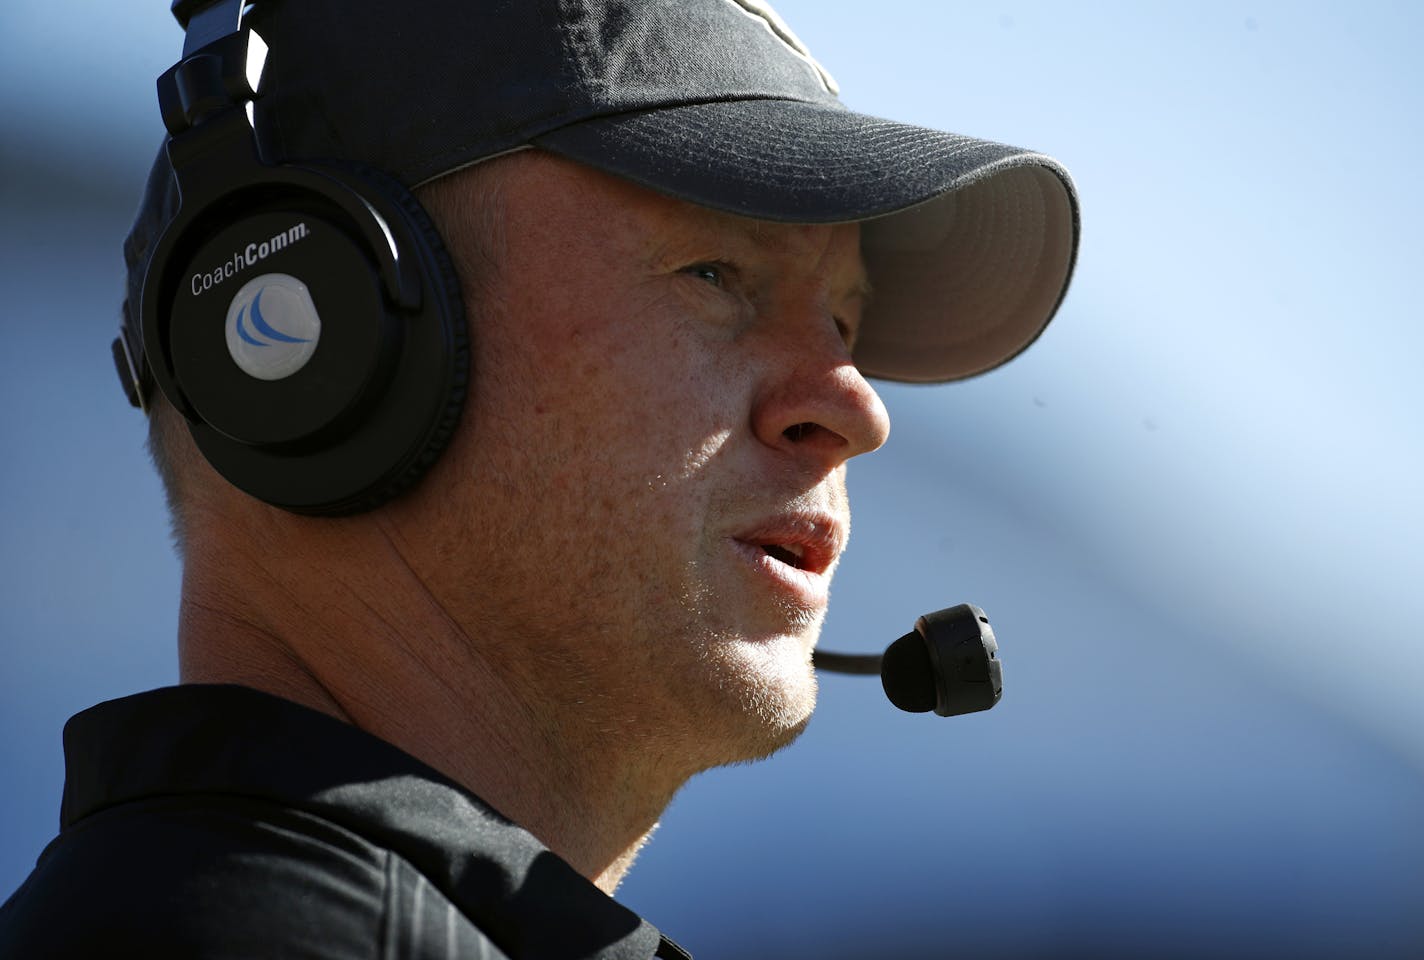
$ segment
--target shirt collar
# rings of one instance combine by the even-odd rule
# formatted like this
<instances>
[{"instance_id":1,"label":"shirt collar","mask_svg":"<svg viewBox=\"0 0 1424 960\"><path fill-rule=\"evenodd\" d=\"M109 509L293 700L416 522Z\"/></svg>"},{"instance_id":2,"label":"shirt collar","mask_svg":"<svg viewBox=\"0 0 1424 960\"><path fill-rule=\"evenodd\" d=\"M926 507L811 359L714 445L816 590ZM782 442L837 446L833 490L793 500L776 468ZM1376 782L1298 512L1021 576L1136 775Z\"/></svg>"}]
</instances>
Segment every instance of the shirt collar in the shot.
<instances>
[{"instance_id":1,"label":"shirt collar","mask_svg":"<svg viewBox=\"0 0 1424 960\"><path fill-rule=\"evenodd\" d=\"M527 958L596 957L620 960L656 957L689 960L688 955L630 910L610 898L532 836L444 776L390 744L325 714L245 687L183 685L103 703L73 716L65 728L66 780L60 817L64 828L109 806L159 795L215 793L270 800L329 819L402 856L418 869L507 954Z\"/></svg>"}]
</instances>

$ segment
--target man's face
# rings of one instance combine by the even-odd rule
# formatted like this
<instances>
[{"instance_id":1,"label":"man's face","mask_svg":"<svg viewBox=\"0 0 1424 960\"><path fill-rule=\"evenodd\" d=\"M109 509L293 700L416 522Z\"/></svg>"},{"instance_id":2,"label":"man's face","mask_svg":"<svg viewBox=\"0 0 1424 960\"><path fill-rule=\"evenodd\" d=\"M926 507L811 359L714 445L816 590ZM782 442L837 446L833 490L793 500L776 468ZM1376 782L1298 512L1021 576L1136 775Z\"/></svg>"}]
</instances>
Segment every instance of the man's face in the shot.
<instances>
[{"instance_id":1,"label":"man's face","mask_svg":"<svg viewBox=\"0 0 1424 960\"><path fill-rule=\"evenodd\" d=\"M491 291L470 298L474 380L464 425L421 498L437 497L440 515L425 574L446 608L471 637L475 656L518 678L533 715L552 725L575 723L616 736L674 738L698 767L764 754L793 737L809 717L816 691L809 658L824 616L829 582L849 530L844 462L883 443L889 424L880 400L851 364L850 348L868 291L855 226L787 226L709 211L545 155L529 153L502 160L503 238Z\"/></svg>"}]
</instances>

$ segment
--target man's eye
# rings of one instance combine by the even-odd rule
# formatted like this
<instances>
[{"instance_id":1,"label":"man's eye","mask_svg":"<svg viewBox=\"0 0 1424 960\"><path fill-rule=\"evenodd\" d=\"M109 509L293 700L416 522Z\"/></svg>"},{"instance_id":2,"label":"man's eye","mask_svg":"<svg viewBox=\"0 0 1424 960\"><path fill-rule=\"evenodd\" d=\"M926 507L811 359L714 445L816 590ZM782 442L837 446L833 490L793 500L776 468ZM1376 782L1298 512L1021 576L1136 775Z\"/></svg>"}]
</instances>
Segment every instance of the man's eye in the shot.
<instances>
[{"instance_id":1,"label":"man's eye","mask_svg":"<svg viewBox=\"0 0 1424 960\"><path fill-rule=\"evenodd\" d=\"M725 287L727 270L725 265L716 263L698 263L684 268L684 272L719 288Z\"/></svg>"}]
</instances>

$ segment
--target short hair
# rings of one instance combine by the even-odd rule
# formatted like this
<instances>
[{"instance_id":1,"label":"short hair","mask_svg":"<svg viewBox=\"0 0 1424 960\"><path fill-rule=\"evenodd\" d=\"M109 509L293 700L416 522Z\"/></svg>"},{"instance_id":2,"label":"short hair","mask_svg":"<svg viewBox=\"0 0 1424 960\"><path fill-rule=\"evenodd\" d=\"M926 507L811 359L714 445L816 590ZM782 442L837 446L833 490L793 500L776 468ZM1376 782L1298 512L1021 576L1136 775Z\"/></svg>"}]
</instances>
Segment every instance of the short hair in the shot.
<instances>
[{"instance_id":1,"label":"short hair","mask_svg":"<svg viewBox=\"0 0 1424 960\"><path fill-rule=\"evenodd\" d=\"M489 302L504 257L504 197L500 172L502 157L444 175L419 187L414 192L439 232L450 255L465 298L467 318L479 315L478 306ZM150 398L147 450L162 484L169 513L171 538L178 553L182 556L189 545L186 506L190 501L194 458L200 456L189 436L184 419L157 389ZM132 329L142 327L138 313L139 295L148 264L147 243L136 243L132 234L125 248L129 291L122 308Z\"/></svg>"}]
</instances>

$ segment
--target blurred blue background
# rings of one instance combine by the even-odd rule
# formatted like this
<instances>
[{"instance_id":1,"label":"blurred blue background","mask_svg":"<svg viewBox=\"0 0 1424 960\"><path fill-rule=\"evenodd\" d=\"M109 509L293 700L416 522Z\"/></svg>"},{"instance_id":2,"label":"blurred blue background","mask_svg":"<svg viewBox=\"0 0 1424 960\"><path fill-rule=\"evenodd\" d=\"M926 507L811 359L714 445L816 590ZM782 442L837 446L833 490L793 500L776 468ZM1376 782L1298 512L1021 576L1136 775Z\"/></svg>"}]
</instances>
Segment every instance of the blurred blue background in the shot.
<instances>
[{"instance_id":1,"label":"blurred blue background","mask_svg":"<svg viewBox=\"0 0 1424 960\"><path fill-rule=\"evenodd\" d=\"M776 5L861 111L1046 149L1069 165L1084 197L1084 243L1075 285L1059 317L1032 351L996 374L949 388L886 388L895 427L889 446L851 470L857 521L823 641L828 648L878 650L926 610L972 599L992 614L1006 664L1006 697L994 712L947 721L893 711L872 682L827 678L818 715L804 738L772 762L706 774L680 795L619 896L707 960L736 957L1424 957L1424 433L1424 333L1419 298L1424 202L1420 6L1403 3L1210 2L1181 5L785 0ZM0 899L20 882L57 825L62 721L90 703L173 681L177 572L158 484L145 462L142 418L123 403L108 357L121 291L119 247L160 132L152 80L175 60L182 40L163 3L71 5L9 0L1 7L0 322L0 503Z\"/></svg>"}]
</instances>

